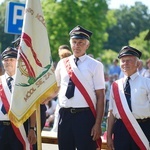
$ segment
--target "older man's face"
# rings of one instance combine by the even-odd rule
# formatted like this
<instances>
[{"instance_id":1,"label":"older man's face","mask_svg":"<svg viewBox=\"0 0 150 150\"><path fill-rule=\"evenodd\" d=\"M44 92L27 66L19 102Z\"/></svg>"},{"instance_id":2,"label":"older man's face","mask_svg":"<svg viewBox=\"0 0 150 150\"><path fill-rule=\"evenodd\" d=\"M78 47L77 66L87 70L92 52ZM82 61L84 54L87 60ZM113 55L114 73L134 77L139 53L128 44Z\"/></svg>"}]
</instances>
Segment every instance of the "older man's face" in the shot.
<instances>
[{"instance_id":1,"label":"older man's face","mask_svg":"<svg viewBox=\"0 0 150 150\"><path fill-rule=\"evenodd\" d=\"M133 56L124 56L120 58L120 66L122 71L123 71L125 75L130 76L136 72L139 65L139 61L138 61L137 57Z\"/></svg>"},{"instance_id":2,"label":"older man's face","mask_svg":"<svg viewBox=\"0 0 150 150\"><path fill-rule=\"evenodd\" d=\"M15 58L6 58L1 62L3 62L4 70L10 75L14 75L15 73L16 67L16 63L17 59Z\"/></svg>"},{"instance_id":3,"label":"older man's face","mask_svg":"<svg viewBox=\"0 0 150 150\"><path fill-rule=\"evenodd\" d=\"M89 41L85 39L72 39L70 40L71 48L72 50L74 55L77 57L79 57L85 54L87 49L88 49L89 45Z\"/></svg>"}]
</instances>

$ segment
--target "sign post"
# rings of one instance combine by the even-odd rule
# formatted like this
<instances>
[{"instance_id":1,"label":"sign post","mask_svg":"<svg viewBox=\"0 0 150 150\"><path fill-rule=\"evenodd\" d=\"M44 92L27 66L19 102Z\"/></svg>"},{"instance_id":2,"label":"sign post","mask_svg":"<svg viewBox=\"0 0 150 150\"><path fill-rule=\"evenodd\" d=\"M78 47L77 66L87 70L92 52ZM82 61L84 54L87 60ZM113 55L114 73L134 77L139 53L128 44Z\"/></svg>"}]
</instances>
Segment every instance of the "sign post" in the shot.
<instances>
[{"instance_id":1,"label":"sign post","mask_svg":"<svg viewBox=\"0 0 150 150\"><path fill-rule=\"evenodd\" d=\"M13 2L9 2L7 3L6 14L5 29L5 33L15 34L19 34L20 35L22 31L23 20L24 16L25 4Z\"/></svg>"}]
</instances>

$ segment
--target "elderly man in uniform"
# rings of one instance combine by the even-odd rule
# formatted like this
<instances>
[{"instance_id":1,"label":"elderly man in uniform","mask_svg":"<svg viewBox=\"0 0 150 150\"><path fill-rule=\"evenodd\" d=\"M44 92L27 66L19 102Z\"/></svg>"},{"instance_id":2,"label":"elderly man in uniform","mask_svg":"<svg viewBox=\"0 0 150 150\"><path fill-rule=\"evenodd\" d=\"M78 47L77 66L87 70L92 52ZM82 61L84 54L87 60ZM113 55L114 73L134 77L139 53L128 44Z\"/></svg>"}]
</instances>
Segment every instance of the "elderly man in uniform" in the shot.
<instances>
[{"instance_id":1,"label":"elderly man in uniform","mask_svg":"<svg viewBox=\"0 0 150 150\"><path fill-rule=\"evenodd\" d=\"M124 77L114 82L113 82L110 94L110 99L108 120L107 137L107 141L109 149L122 150L150 150L150 94L150 79L142 77L137 73L137 69L139 65L139 58L141 57L142 53L138 50L130 46L124 46L119 53L118 57L120 60L120 65L122 70L124 74Z\"/></svg>"},{"instance_id":2,"label":"elderly man in uniform","mask_svg":"<svg viewBox=\"0 0 150 150\"><path fill-rule=\"evenodd\" d=\"M60 117L58 125L58 136L59 150L76 150L74 149L81 150L96 150L97 145L101 135L101 122L103 117L104 109L104 95L105 84L104 77L103 64L85 54L90 44L90 39L92 32L80 26L76 26L75 28L71 30L70 35L70 43L73 54L70 56L59 61L55 72L56 76L57 84L59 88L58 98L58 102L60 107L60 112L59 110Z\"/></svg>"},{"instance_id":3,"label":"elderly man in uniform","mask_svg":"<svg viewBox=\"0 0 150 150\"><path fill-rule=\"evenodd\" d=\"M34 130L33 129L35 126L36 121L35 118L35 112L30 118L30 128L28 132L28 138L27 138L24 127L23 125L18 128L9 120L8 115L7 115L11 99L11 94L13 87L14 79L16 68L17 56L17 52L14 48L8 47L8 48L4 50L5 51L1 54L2 58L2 61L5 71L4 75L0 76L0 89L1 93L0 100L0 142L0 149L3 150L30 150L31 146L30 147L30 143L31 145L36 143L36 135Z\"/></svg>"}]
</instances>

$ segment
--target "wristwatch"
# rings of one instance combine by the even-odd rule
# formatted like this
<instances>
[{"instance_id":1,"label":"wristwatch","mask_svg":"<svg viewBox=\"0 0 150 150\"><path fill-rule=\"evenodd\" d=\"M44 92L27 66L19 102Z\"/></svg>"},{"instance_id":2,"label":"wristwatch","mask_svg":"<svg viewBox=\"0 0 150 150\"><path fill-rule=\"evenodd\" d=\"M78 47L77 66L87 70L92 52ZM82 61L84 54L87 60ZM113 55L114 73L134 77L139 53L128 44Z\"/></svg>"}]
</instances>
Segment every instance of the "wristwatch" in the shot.
<instances>
[{"instance_id":1,"label":"wristwatch","mask_svg":"<svg viewBox=\"0 0 150 150\"><path fill-rule=\"evenodd\" d=\"M36 131L36 127L30 127L30 129L34 130L35 131Z\"/></svg>"}]
</instances>

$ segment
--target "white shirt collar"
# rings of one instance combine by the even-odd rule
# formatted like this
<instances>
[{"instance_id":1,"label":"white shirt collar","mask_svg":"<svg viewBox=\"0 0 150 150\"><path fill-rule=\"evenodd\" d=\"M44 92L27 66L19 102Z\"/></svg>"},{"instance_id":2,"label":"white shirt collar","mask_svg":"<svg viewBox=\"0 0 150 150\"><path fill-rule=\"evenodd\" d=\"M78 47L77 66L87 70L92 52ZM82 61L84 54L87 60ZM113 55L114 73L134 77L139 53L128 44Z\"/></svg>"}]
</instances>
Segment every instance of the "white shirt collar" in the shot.
<instances>
[{"instance_id":1,"label":"white shirt collar","mask_svg":"<svg viewBox=\"0 0 150 150\"><path fill-rule=\"evenodd\" d=\"M137 71L136 73L135 73L130 76L131 80L134 80L138 75ZM124 79L125 81L128 77L129 76L124 75Z\"/></svg>"},{"instance_id":2,"label":"white shirt collar","mask_svg":"<svg viewBox=\"0 0 150 150\"><path fill-rule=\"evenodd\" d=\"M88 54L84 54L83 56L78 57L81 62L82 62L86 59L87 55ZM73 57L74 58L75 58L74 54Z\"/></svg>"},{"instance_id":3,"label":"white shirt collar","mask_svg":"<svg viewBox=\"0 0 150 150\"><path fill-rule=\"evenodd\" d=\"M5 78L8 79L6 78L10 77L7 73L5 73ZM12 76L11 76L14 80L15 76L16 75L14 75Z\"/></svg>"}]
</instances>

